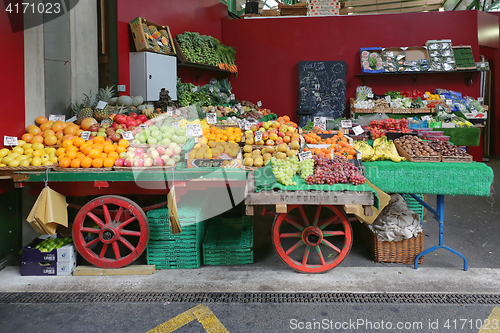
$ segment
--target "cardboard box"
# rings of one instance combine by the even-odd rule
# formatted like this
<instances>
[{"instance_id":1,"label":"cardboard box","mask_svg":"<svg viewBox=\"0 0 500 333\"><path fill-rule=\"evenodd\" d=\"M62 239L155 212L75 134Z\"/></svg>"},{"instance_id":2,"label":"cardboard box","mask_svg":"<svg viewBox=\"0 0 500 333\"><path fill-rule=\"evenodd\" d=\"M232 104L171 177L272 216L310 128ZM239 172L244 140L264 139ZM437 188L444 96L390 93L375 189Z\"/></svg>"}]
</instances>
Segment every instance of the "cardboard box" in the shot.
<instances>
[{"instance_id":1,"label":"cardboard box","mask_svg":"<svg viewBox=\"0 0 500 333\"><path fill-rule=\"evenodd\" d=\"M158 53L163 54L176 55L176 49L168 26L164 26L156 24L147 20L138 17L131 21L130 22L130 26L132 34L133 39L136 47L136 51L149 51ZM168 39L159 33L155 35L151 35L149 31L144 31L142 23L145 23L149 26L152 25L156 27L159 31L165 29L168 35ZM170 44L171 50L167 53L160 50L160 51L155 50L151 45L150 42L154 44L155 43L163 45L167 45Z\"/></svg>"},{"instance_id":2,"label":"cardboard box","mask_svg":"<svg viewBox=\"0 0 500 333\"><path fill-rule=\"evenodd\" d=\"M405 60L408 61L414 61L422 59L426 59L429 60L429 54L427 48L426 48L422 46L417 46L415 47L408 47L405 51Z\"/></svg>"},{"instance_id":3,"label":"cardboard box","mask_svg":"<svg viewBox=\"0 0 500 333\"><path fill-rule=\"evenodd\" d=\"M52 250L51 252L42 252L34 247L38 244L41 243L42 239L37 239L32 243L24 248L23 247L22 254L22 262L68 262L72 260L76 257L76 252L73 244L69 244L60 248Z\"/></svg>"},{"instance_id":4,"label":"cardboard box","mask_svg":"<svg viewBox=\"0 0 500 333\"><path fill-rule=\"evenodd\" d=\"M262 16L279 16L279 13L277 9L271 9L269 10L263 10L262 12Z\"/></svg>"},{"instance_id":5,"label":"cardboard box","mask_svg":"<svg viewBox=\"0 0 500 333\"><path fill-rule=\"evenodd\" d=\"M60 262L41 262L33 261L27 262L23 261L21 265L21 276L55 276L53 275L62 276L69 276L73 271L76 267L76 255L70 261Z\"/></svg>"}]
</instances>

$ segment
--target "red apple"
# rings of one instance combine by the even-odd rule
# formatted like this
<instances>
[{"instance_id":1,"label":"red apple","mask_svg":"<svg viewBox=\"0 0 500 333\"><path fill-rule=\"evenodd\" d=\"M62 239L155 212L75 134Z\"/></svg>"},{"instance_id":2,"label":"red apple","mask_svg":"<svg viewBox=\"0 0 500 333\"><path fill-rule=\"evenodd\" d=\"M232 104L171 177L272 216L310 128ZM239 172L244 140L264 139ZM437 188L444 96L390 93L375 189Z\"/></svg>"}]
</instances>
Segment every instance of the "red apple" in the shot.
<instances>
[{"instance_id":1,"label":"red apple","mask_svg":"<svg viewBox=\"0 0 500 333\"><path fill-rule=\"evenodd\" d=\"M115 162L115 166L122 167L124 164L125 160L122 158L118 158Z\"/></svg>"},{"instance_id":2,"label":"red apple","mask_svg":"<svg viewBox=\"0 0 500 333\"><path fill-rule=\"evenodd\" d=\"M132 126L136 126L135 120L133 119L129 119L131 120L127 120L125 124L127 127L128 128Z\"/></svg>"},{"instance_id":3,"label":"red apple","mask_svg":"<svg viewBox=\"0 0 500 333\"><path fill-rule=\"evenodd\" d=\"M142 114L138 116L138 118L141 122L142 123L146 122L148 120L146 116L143 114Z\"/></svg>"},{"instance_id":4,"label":"red apple","mask_svg":"<svg viewBox=\"0 0 500 333\"><path fill-rule=\"evenodd\" d=\"M285 136L285 133L281 132L280 133L279 131L278 136L282 138Z\"/></svg>"},{"instance_id":5,"label":"red apple","mask_svg":"<svg viewBox=\"0 0 500 333\"><path fill-rule=\"evenodd\" d=\"M130 113L132 114L128 115L134 119L138 118L138 114L136 113Z\"/></svg>"},{"instance_id":6,"label":"red apple","mask_svg":"<svg viewBox=\"0 0 500 333\"><path fill-rule=\"evenodd\" d=\"M124 124L126 121L126 116L124 115L119 114L114 117L114 121L119 124Z\"/></svg>"},{"instance_id":7,"label":"red apple","mask_svg":"<svg viewBox=\"0 0 500 333\"><path fill-rule=\"evenodd\" d=\"M128 167L132 167L133 165L133 161L131 160L125 160L123 166Z\"/></svg>"}]
</instances>

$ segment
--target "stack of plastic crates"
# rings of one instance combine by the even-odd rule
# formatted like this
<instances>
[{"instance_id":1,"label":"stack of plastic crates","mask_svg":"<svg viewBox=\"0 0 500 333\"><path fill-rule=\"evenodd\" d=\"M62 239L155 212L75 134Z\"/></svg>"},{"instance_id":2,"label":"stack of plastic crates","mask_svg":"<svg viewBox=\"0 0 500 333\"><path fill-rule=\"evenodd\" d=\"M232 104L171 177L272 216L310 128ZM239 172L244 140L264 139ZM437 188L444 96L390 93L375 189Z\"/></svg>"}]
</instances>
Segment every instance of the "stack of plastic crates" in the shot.
<instances>
[{"instance_id":1,"label":"stack of plastic crates","mask_svg":"<svg viewBox=\"0 0 500 333\"><path fill-rule=\"evenodd\" d=\"M205 265L228 265L249 264L253 263L253 226L251 217L244 217L230 218L212 219L207 230L203 244L203 257Z\"/></svg>"},{"instance_id":2,"label":"stack of plastic crates","mask_svg":"<svg viewBox=\"0 0 500 333\"><path fill-rule=\"evenodd\" d=\"M403 196L408 207L410 209L420 216L421 224L423 220L424 210L424 206L423 206L415 199L409 194L404 194ZM424 200L424 195L422 194L416 194L416 196L422 200Z\"/></svg>"},{"instance_id":3,"label":"stack of plastic crates","mask_svg":"<svg viewBox=\"0 0 500 333\"><path fill-rule=\"evenodd\" d=\"M196 222L199 209L198 207L182 207L178 211L182 232L174 236L170 230L168 218L168 209L160 209L152 210L147 213L150 227L150 238L147 249L147 260L148 264L154 264L157 269L179 269L198 268L201 264L201 247L203 242L207 221Z\"/></svg>"}]
</instances>

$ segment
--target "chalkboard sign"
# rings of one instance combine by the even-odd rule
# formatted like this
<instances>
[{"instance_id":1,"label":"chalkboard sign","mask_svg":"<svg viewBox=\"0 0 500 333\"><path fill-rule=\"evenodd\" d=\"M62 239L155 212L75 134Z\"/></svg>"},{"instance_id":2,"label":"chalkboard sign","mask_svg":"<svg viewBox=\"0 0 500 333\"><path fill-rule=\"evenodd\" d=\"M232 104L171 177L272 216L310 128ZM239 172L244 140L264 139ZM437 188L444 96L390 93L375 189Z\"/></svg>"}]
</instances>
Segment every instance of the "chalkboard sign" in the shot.
<instances>
[{"instance_id":1,"label":"chalkboard sign","mask_svg":"<svg viewBox=\"0 0 500 333\"><path fill-rule=\"evenodd\" d=\"M299 61L299 104L300 110L312 110L312 116L320 117L325 117L340 118L345 116L346 102L346 80L347 66L345 61Z\"/></svg>"}]
</instances>

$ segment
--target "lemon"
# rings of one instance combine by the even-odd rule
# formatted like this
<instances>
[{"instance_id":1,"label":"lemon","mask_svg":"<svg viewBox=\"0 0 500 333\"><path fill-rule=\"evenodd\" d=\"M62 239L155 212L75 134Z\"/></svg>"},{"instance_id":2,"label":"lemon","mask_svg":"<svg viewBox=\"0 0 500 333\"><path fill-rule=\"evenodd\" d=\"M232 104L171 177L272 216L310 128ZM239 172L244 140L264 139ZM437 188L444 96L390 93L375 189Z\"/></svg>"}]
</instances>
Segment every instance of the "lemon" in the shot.
<instances>
[{"instance_id":1,"label":"lemon","mask_svg":"<svg viewBox=\"0 0 500 333\"><path fill-rule=\"evenodd\" d=\"M22 146L23 149L27 149L32 148L32 144L31 143L27 143L23 145Z\"/></svg>"},{"instance_id":2,"label":"lemon","mask_svg":"<svg viewBox=\"0 0 500 333\"><path fill-rule=\"evenodd\" d=\"M19 166L24 167L29 167L30 165L30 161L27 159L23 160L19 163Z\"/></svg>"},{"instance_id":3,"label":"lemon","mask_svg":"<svg viewBox=\"0 0 500 333\"><path fill-rule=\"evenodd\" d=\"M49 153L49 157L52 157L50 158L55 157L57 159L56 153L57 152L53 151Z\"/></svg>"},{"instance_id":4,"label":"lemon","mask_svg":"<svg viewBox=\"0 0 500 333\"><path fill-rule=\"evenodd\" d=\"M54 164L53 163L53 162L46 160L48 161L44 161L42 164L42 165L47 166Z\"/></svg>"},{"instance_id":5,"label":"lemon","mask_svg":"<svg viewBox=\"0 0 500 333\"><path fill-rule=\"evenodd\" d=\"M13 148L12 149L12 153L16 153L21 155L24 154L24 150L21 146L17 146Z\"/></svg>"},{"instance_id":6,"label":"lemon","mask_svg":"<svg viewBox=\"0 0 500 333\"><path fill-rule=\"evenodd\" d=\"M40 166L42 163L42 161L40 157L34 157L31 162L31 165L34 166Z\"/></svg>"},{"instance_id":7,"label":"lemon","mask_svg":"<svg viewBox=\"0 0 500 333\"><path fill-rule=\"evenodd\" d=\"M42 160L42 162L50 161L49 160L49 155L47 154L42 154L44 155L40 156Z\"/></svg>"},{"instance_id":8,"label":"lemon","mask_svg":"<svg viewBox=\"0 0 500 333\"><path fill-rule=\"evenodd\" d=\"M50 154L51 152L55 152L56 150L55 148L51 147L47 148L45 148L44 151L45 153Z\"/></svg>"},{"instance_id":9,"label":"lemon","mask_svg":"<svg viewBox=\"0 0 500 333\"><path fill-rule=\"evenodd\" d=\"M26 160L28 160L31 165L31 161L34 159L31 157L30 157Z\"/></svg>"},{"instance_id":10,"label":"lemon","mask_svg":"<svg viewBox=\"0 0 500 333\"><path fill-rule=\"evenodd\" d=\"M49 157L49 161L53 163L57 163L58 161L57 157L53 156L55 157L50 156L52 157Z\"/></svg>"},{"instance_id":11,"label":"lemon","mask_svg":"<svg viewBox=\"0 0 500 333\"><path fill-rule=\"evenodd\" d=\"M25 149L24 150L24 154L27 155L31 154L35 151L31 148L27 148Z\"/></svg>"},{"instance_id":12,"label":"lemon","mask_svg":"<svg viewBox=\"0 0 500 333\"><path fill-rule=\"evenodd\" d=\"M10 153L10 150L6 148L2 149L0 151L0 158L2 158L6 156Z\"/></svg>"},{"instance_id":13,"label":"lemon","mask_svg":"<svg viewBox=\"0 0 500 333\"><path fill-rule=\"evenodd\" d=\"M7 157L12 157L10 158L14 159L21 154L17 153L9 153L11 154L7 155Z\"/></svg>"},{"instance_id":14,"label":"lemon","mask_svg":"<svg viewBox=\"0 0 500 333\"><path fill-rule=\"evenodd\" d=\"M28 153L30 154L25 154L25 156L29 157L27 158L32 158L33 157L33 153Z\"/></svg>"},{"instance_id":15,"label":"lemon","mask_svg":"<svg viewBox=\"0 0 500 333\"><path fill-rule=\"evenodd\" d=\"M22 140L18 140L18 146L22 146L27 143L26 141Z\"/></svg>"},{"instance_id":16,"label":"lemon","mask_svg":"<svg viewBox=\"0 0 500 333\"><path fill-rule=\"evenodd\" d=\"M8 165L10 167L18 167L20 163L20 162L21 161L17 160L14 159L10 161Z\"/></svg>"},{"instance_id":17,"label":"lemon","mask_svg":"<svg viewBox=\"0 0 500 333\"><path fill-rule=\"evenodd\" d=\"M1 163L0 162L0 167L5 167L8 165Z\"/></svg>"},{"instance_id":18,"label":"lemon","mask_svg":"<svg viewBox=\"0 0 500 333\"><path fill-rule=\"evenodd\" d=\"M17 157L16 156L15 160L21 161L29 158L25 155L21 155Z\"/></svg>"},{"instance_id":19,"label":"lemon","mask_svg":"<svg viewBox=\"0 0 500 333\"><path fill-rule=\"evenodd\" d=\"M42 150L44 149L44 145L41 143L34 143L33 145L32 143L32 148L35 150Z\"/></svg>"},{"instance_id":20,"label":"lemon","mask_svg":"<svg viewBox=\"0 0 500 333\"><path fill-rule=\"evenodd\" d=\"M34 151L33 154L34 157L41 157L44 153L45 152L41 149L38 149Z\"/></svg>"}]
</instances>

